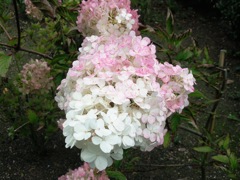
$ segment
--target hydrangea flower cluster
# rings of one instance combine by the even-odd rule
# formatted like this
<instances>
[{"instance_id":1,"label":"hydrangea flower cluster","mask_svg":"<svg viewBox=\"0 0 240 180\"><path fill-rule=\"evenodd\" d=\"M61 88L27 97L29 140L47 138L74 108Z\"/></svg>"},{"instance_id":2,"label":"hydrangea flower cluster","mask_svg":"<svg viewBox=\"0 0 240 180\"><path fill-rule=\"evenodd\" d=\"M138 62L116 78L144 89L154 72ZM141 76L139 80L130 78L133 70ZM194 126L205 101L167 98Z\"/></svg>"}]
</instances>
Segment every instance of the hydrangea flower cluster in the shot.
<instances>
[{"instance_id":1,"label":"hydrangea flower cluster","mask_svg":"<svg viewBox=\"0 0 240 180\"><path fill-rule=\"evenodd\" d=\"M53 86L53 79L50 74L50 68L47 64L47 62L36 59L37 60L32 60L24 65L22 71L21 69L20 78L21 83L19 85L19 90L24 94L34 93L38 92L45 93L49 92L49 91Z\"/></svg>"},{"instance_id":2,"label":"hydrangea flower cluster","mask_svg":"<svg viewBox=\"0 0 240 180\"><path fill-rule=\"evenodd\" d=\"M79 48L80 53L77 60L73 62L73 66L69 70L66 79L63 80L58 88L56 99L60 108L66 112L66 120L63 124L63 133L65 137L66 147L71 147L75 146L81 149L81 159L89 163L91 167L95 167L99 170L103 170L113 163L113 159L120 160L123 158L123 149L127 149L133 147L139 147L144 151L149 151L163 143L165 132L166 134L165 124L166 118L170 116L173 112L180 112L184 107L188 105L188 94L194 90L193 86L195 81L191 73L188 69L166 63L162 64L156 60L156 53L155 46L151 43L149 38L138 36L132 30L129 34L125 34L119 37L113 36L94 36L86 37L81 48Z\"/></svg>"},{"instance_id":3,"label":"hydrangea flower cluster","mask_svg":"<svg viewBox=\"0 0 240 180\"><path fill-rule=\"evenodd\" d=\"M92 169L88 164L89 163L84 163L82 166L74 170L70 170L67 174L62 176L57 179L60 180L109 180L109 179L105 171L98 172L96 169Z\"/></svg>"},{"instance_id":4,"label":"hydrangea flower cluster","mask_svg":"<svg viewBox=\"0 0 240 180\"><path fill-rule=\"evenodd\" d=\"M120 36L124 34L128 34L131 30L136 31L138 30L138 19L139 15L138 15L136 10L130 10L130 0L87 0L89 1L83 0L81 4L78 18L77 22L78 30L85 36L97 35L102 36L102 35L107 36L113 34L116 36Z\"/></svg>"}]
</instances>

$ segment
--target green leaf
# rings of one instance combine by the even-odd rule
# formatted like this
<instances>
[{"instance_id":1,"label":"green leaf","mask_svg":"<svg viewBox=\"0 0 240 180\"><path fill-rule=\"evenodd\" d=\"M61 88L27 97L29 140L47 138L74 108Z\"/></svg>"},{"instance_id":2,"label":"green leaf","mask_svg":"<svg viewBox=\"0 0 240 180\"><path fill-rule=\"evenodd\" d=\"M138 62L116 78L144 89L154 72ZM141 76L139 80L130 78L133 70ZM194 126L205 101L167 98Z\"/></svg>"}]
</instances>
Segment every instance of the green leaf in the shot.
<instances>
[{"instance_id":1,"label":"green leaf","mask_svg":"<svg viewBox=\"0 0 240 180\"><path fill-rule=\"evenodd\" d=\"M0 52L0 76L2 77L6 77L6 72L7 74L12 58L12 56L8 56L6 55L2 52Z\"/></svg>"},{"instance_id":2,"label":"green leaf","mask_svg":"<svg viewBox=\"0 0 240 180\"><path fill-rule=\"evenodd\" d=\"M54 57L49 63L54 65L55 64L60 62L58 61L66 61L68 57L68 55L66 54L62 54L58 55L54 56Z\"/></svg>"},{"instance_id":3,"label":"green leaf","mask_svg":"<svg viewBox=\"0 0 240 180\"><path fill-rule=\"evenodd\" d=\"M208 153L213 151L214 150L210 147L208 146L199 146L201 147L197 147L193 148L195 151L203 153Z\"/></svg>"},{"instance_id":4,"label":"green leaf","mask_svg":"<svg viewBox=\"0 0 240 180\"><path fill-rule=\"evenodd\" d=\"M192 33L192 29L189 29L180 34L176 36L176 40L181 41L181 42L185 39L189 37Z\"/></svg>"},{"instance_id":5,"label":"green leaf","mask_svg":"<svg viewBox=\"0 0 240 180\"><path fill-rule=\"evenodd\" d=\"M65 78L65 74L63 73L59 73L55 76L54 81L57 86L61 83L62 79L63 79Z\"/></svg>"},{"instance_id":6,"label":"green leaf","mask_svg":"<svg viewBox=\"0 0 240 180\"><path fill-rule=\"evenodd\" d=\"M194 55L193 52L189 51L191 50L184 49L186 50L182 51L179 53L178 54L175 59L179 61L182 61L187 60L193 56Z\"/></svg>"},{"instance_id":7,"label":"green leaf","mask_svg":"<svg viewBox=\"0 0 240 180\"><path fill-rule=\"evenodd\" d=\"M27 113L28 121L29 119L30 123L34 124L37 123L38 119L38 118L37 114L33 111L32 110L28 110Z\"/></svg>"},{"instance_id":8,"label":"green leaf","mask_svg":"<svg viewBox=\"0 0 240 180\"><path fill-rule=\"evenodd\" d=\"M238 160L236 156L232 153L231 153L229 158L230 162L230 165L232 170L236 170L238 167Z\"/></svg>"},{"instance_id":9,"label":"green leaf","mask_svg":"<svg viewBox=\"0 0 240 180\"><path fill-rule=\"evenodd\" d=\"M171 128L173 132L176 132L178 128L178 127L181 123L181 115L176 113L174 114L173 114L170 121L171 123Z\"/></svg>"},{"instance_id":10,"label":"green leaf","mask_svg":"<svg viewBox=\"0 0 240 180\"><path fill-rule=\"evenodd\" d=\"M127 179L124 174L119 171L107 171L107 175L111 178L112 178L116 180L127 180Z\"/></svg>"},{"instance_id":11,"label":"green leaf","mask_svg":"<svg viewBox=\"0 0 240 180\"><path fill-rule=\"evenodd\" d=\"M166 22L166 30L168 34L172 34L173 33L173 29L174 21L172 13L170 9L168 7Z\"/></svg>"},{"instance_id":12,"label":"green leaf","mask_svg":"<svg viewBox=\"0 0 240 180\"><path fill-rule=\"evenodd\" d=\"M198 90L193 91L195 92L189 94L189 97L200 98L208 99L203 93Z\"/></svg>"},{"instance_id":13,"label":"green leaf","mask_svg":"<svg viewBox=\"0 0 240 180\"><path fill-rule=\"evenodd\" d=\"M8 45L13 46L15 46L17 44L18 40L16 37L13 37L12 39L8 41Z\"/></svg>"},{"instance_id":14,"label":"green leaf","mask_svg":"<svg viewBox=\"0 0 240 180\"><path fill-rule=\"evenodd\" d=\"M223 143L223 147L226 151L227 150L229 146L230 140L229 133L224 140Z\"/></svg>"},{"instance_id":15,"label":"green leaf","mask_svg":"<svg viewBox=\"0 0 240 180\"><path fill-rule=\"evenodd\" d=\"M210 57L208 48L206 47L204 47L204 51L203 49L204 55L203 62L201 63L206 64L212 64L212 61Z\"/></svg>"},{"instance_id":16,"label":"green leaf","mask_svg":"<svg viewBox=\"0 0 240 180\"><path fill-rule=\"evenodd\" d=\"M171 137L169 132L167 132L164 137L164 143L163 144L164 148L167 148L169 145L171 141Z\"/></svg>"},{"instance_id":17,"label":"green leaf","mask_svg":"<svg viewBox=\"0 0 240 180\"><path fill-rule=\"evenodd\" d=\"M50 133L56 132L58 128L57 127L57 126L52 125L48 125L46 131L46 132L52 134Z\"/></svg>"},{"instance_id":18,"label":"green leaf","mask_svg":"<svg viewBox=\"0 0 240 180\"><path fill-rule=\"evenodd\" d=\"M239 121L240 123L240 119L235 115L231 114L229 114L227 118L231 120Z\"/></svg>"},{"instance_id":19,"label":"green leaf","mask_svg":"<svg viewBox=\"0 0 240 180\"><path fill-rule=\"evenodd\" d=\"M224 163L228 164L229 162L229 158L225 155L224 155L218 154L220 155L212 156L212 158L213 160Z\"/></svg>"}]
</instances>

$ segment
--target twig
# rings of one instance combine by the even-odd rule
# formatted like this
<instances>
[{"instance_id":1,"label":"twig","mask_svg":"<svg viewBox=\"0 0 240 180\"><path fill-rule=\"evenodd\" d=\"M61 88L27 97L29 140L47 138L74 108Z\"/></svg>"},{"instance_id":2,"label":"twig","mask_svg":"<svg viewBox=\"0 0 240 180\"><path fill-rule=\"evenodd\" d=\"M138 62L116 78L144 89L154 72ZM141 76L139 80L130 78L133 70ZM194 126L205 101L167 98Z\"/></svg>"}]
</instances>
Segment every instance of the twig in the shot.
<instances>
[{"instance_id":1,"label":"twig","mask_svg":"<svg viewBox=\"0 0 240 180\"><path fill-rule=\"evenodd\" d=\"M18 50L22 51L27 52L41 56L48 59L52 59L54 58L50 56L36 51L20 47ZM13 46L3 43L0 42L0 46L3 46L11 48L17 50L17 47L15 46Z\"/></svg>"},{"instance_id":2,"label":"twig","mask_svg":"<svg viewBox=\"0 0 240 180\"><path fill-rule=\"evenodd\" d=\"M0 25L3 30L7 36L9 40L12 40L12 38L5 28L1 23L0 21Z\"/></svg>"},{"instance_id":3,"label":"twig","mask_svg":"<svg viewBox=\"0 0 240 180\"><path fill-rule=\"evenodd\" d=\"M206 126L205 126L209 133L212 133L215 125L215 121L217 108L219 104L220 101L216 101L213 106L212 111L211 109L212 115L211 113L207 121ZM221 72L220 72L219 76L224 78L223 79L221 86L217 92L216 90L216 99L221 99L222 96L226 88L227 74L227 69L225 69ZM226 52L225 50L221 50L220 52L220 56L219 61L220 68L223 68L224 64L224 55Z\"/></svg>"},{"instance_id":4,"label":"twig","mask_svg":"<svg viewBox=\"0 0 240 180\"><path fill-rule=\"evenodd\" d=\"M26 125L30 123L30 121L28 121L26 122L14 130L14 132L16 132L20 129Z\"/></svg>"}]
</instances>

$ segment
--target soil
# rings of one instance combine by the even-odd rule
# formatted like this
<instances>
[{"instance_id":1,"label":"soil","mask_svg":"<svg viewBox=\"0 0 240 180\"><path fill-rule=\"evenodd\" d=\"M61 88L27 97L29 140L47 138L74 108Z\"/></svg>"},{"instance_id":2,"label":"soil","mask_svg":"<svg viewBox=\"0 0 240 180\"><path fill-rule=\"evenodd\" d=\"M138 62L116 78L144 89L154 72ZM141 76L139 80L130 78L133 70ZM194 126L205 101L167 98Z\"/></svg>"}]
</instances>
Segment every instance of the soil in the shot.
<instances>
[{"instance_id":1,"label":"soil","mask_svg":"<svg viewBox=\"0 0 240 180\"><path fill-rule=\"evenodd\" d=\"M0 179L5 180L53 180L64 174L70 169L78 168L82 163L79 156L80 152L77 148L65 149L64 139L60 130L50 138L47 144L47 149L46 154L42 155L37 154L33 148L32 140L21 137L17 137L13 140L7 137L7 132L6 130L9 126L9 122L5 121L3 111L0 115L1 124L0 129ZM232 52L239 52L235 42L229 38L218 18L178 4L177 9L174 15L176 24L179 30L184 30L191 28L193 32L193 36L197 41L200 47L208 46L211 57L217 62L219 53L221 49L226 49L228 52L226 59L226 65L229 70L229 83L225 94L220 104L219 113L225 116L217 119L220 124L223 125L219 131L224 133L233 132L232 138L234 142L233 150L240 157L240 145L239 141L240 133L240 121L235 121L227 120L227 116L231 114L240 118L240 106L239 102L240 96L240 84L239 80L240 72L240 59L234 56ZM180 130L179 138L177 143L171 143L168 148L159 147L150 152L141 152L138 150L133 151L132 157L139 157L141 160L136 163L134 171L122 170L128 179L144 180L148 179L175 180L196 180L201 179L201 172L199 167L195 166L196 162L194 161L195 153L191 148L198 144L197 138L188 135L183 131ZM208 180L217 179L225 180L229 179L225 173L219 169L213 166L208 166L206 174ZM166 9L154 6L151 13L160 14L162 18L155 18L153 23L157 24L161 24L166 15ZM213 96L207 87L201 83L197 85L204 91Z\"/></svg>"}]
</instances>

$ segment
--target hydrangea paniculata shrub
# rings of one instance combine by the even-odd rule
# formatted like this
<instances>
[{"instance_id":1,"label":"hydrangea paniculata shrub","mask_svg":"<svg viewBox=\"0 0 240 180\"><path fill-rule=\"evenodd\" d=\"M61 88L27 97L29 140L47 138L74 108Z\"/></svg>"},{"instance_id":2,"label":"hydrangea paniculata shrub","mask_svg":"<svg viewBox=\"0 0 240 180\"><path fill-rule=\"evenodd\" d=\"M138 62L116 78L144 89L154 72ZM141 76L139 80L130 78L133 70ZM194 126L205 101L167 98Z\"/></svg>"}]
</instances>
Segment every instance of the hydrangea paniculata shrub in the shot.
<instances>
[{"instance_id":1,"label":"hydrangea paniculata shrub","mask_svg":"<svg viewBox=\"0 0 240 180\"><path fill-rule=\"evenodd\" d=\"M50 74L50 68L47 64L47 62L41 60L35 59L37 60L32 60L24 65L22 70L21 71L19 77L20 75L19 91L24 94L28 94L32 93L33 94L37 92L44 93L46 93L50 91L53 86L53 79Z\"/></svg>"},{"instance_id":2,"label":"hydrangea paniculata shrub","mask_svg":"<svg viewBox=\"0 0 240 180\"><path fill-rule=\"evenodd\" d=\"M81 48L79 48L80 53L77 60L73 62L73 66L69 69L66 79L62 80L61 84L58 88L58 92L55 98L60 108L66 112L66 120L63 124L63 133L65 137L66 147L75 147L82 149L81 154L81 159L89 163L91 167L95 167L99 170L103 170L107 167L112 165L113 159L120 160L123 158L123 149L127 149L133 147L139 147L143 151L150 151L159 145L163 144L164 136L166 132L165 126L166 118L175 112L181 112L184 107L188 105L188 94L193 92L195 80L191 73L188 69L166 63L162 64L157 61L155 46L151 43L149 38L138 36L133 31L128 34L123 35L119 37L113 36L94 36L86 37Z\"/></svg>"},{"instance_id":3,"label":"hydrangea paniculata shrub","mask_svg":"<svg viewBox=\"0 0 240 180\"><path fill-rule=\"evenodd\" d=\"M99 36L104 35L104 36L112 34L116 36L120 36L123 34L128 34L132 30L137 32L138 28L138 19L139 15L138 15L136 10L130 10L130 0L87 0L89 1L83 0L81 4L78 18L77 23L78 30L85 36L97 35Z\"/></svg>"},{"instance_id":4,"label":"hydrangea paniculata shrub","mask_svg":"<svg viewBox=\"0 0 240 180\"><path fill-rule=\"evenodd\" d=\"M62 176L57 179L60 180L109 180L109 179L105 171L102 171L100 172L95 169L90 168L88 164L89 163L84 163L82 166L74 170L70 170L67 174Z\"/></svg>"}]
</instances>

